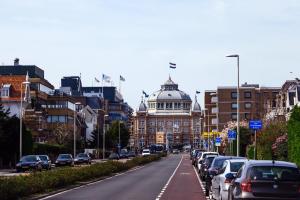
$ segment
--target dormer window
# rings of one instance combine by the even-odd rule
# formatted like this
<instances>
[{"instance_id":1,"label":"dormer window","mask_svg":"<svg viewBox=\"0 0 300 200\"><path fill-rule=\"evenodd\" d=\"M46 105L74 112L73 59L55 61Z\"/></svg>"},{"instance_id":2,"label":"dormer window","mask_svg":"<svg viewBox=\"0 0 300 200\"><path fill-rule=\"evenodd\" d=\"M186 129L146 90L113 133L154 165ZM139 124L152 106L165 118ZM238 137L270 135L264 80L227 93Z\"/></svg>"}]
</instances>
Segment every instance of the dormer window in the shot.
<instances>
[{"instance_id":1,"label":"dormer window","mask_svg":"<svg viewBox=\"0 0 300 200\"><path fill-rule=\"evenodd\" d=\"M9 98L10 96L10 90L11 84L4 84L2 88L1 89L1 97L4 98Z\"/></svg>"}]
</instances>

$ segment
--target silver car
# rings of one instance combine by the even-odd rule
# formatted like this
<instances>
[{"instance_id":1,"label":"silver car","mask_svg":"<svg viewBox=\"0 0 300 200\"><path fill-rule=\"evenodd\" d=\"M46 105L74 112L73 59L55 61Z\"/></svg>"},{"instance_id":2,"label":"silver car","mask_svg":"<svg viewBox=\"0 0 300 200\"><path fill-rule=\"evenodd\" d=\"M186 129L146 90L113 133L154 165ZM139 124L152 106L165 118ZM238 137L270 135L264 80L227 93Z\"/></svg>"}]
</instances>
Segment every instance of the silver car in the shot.
<instances>
[{"instance_id":1,"label":"silver car","mask_svg":"<svg viewBox=\"0 0 300 200\"><path fill-rule=\"evenodd\" d=\"M238 171L244 164L247 160L248 159L233 159L229 160L226 160L223 164L222 168L218 171L217 175L213 177L212 182L212 198L217 199L223 200L227 200L228 198L228 190L230 183L233 180L225 178L227 177L225 176L230 173L233 175L235 175Z\"/></svg>"},{"instance_id":2,"label":"silver car","mask_svg":"<svg viewBox=\"0 0 300 200\"><path fill-rule=\"evenodd\" d=\"M233 179L230 185L228 192L230 200L235 199L262 199L266 200L270 199L275 200L300 200L300 175L299 170L296 164L288 162L278 161L271 161L263 160L259 161L255 160L246 161L246 162L236 175L236 178ZM233 177L233 175L229 173L227 176L227 178Z\"/></svg>"}]
</instances>

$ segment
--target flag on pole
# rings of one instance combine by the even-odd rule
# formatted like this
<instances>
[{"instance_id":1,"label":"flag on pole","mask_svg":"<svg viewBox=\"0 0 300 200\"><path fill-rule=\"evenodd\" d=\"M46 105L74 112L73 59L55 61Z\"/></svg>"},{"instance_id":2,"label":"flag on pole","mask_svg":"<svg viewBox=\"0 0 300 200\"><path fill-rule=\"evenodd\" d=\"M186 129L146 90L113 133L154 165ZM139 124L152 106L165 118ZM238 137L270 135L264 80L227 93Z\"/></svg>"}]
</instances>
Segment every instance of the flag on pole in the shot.
<instances>
[{"instance_id":1,"label":"flag on pole","mask_svg":"<svg viewBox=\"0 0 300 200\"><path fill-rule=\"evenodd\" d=\"M176 64L174 63L169 62L170 68L175 69L176 68Z\"/></svg>"},{"instance_id":2,"label":"flag on pole","mask_svg":"<svg viewBox=\"0 0 300 200\"><path fill-rule=\"evenodd\" d=\"M111 77L104 74L102 76L102 80L109 83L110 81L111 83Z\"/></svg>"},{"instance_id":3,"label":"flag on pole","mask_svg":"<svg viewBox=\"0 0 300 200\"><path fill-rule=\"evenodd\" d=\"M200 94L201 92L200 91L196 91L196 94Z\"/></svg>"},{"instance_id":4,"label":"flag on pole","mask_svg":"<svg viewBox=\"0 0 300 200\"><path fill-rule=\"evenodd\" d=\"M120 81L125 81L125 78L120 75Z\"/></svg>"},{"instance_id":5,"label":"flag on pole","mask_svg":"<svg viewBox=\"0 0 300 200\"><path fill-rule=\"evenodd\" d=\"M149 96L144 90L143 93L147 99Z\"/></svg>"},{"instance_id":6,"label":"flag on pole","mask_svg":"<svg viewBox=\"0 0 300 200\"><path fill-rule=\"evenodd\" d=\"M98 84L100 82L95 76L95 80Z\"/></svg>"}]
</instances>

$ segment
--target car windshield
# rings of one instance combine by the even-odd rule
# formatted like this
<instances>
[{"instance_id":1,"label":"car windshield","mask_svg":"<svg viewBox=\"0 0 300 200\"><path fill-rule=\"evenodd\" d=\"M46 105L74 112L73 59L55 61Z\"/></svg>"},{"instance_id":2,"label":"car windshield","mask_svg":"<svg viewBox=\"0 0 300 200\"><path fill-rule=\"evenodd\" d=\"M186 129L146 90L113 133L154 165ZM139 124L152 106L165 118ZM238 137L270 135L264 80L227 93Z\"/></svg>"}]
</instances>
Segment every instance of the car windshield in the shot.
<instances>
[{"instance_id":1,"label":"car windshield","mask_svg":"<svg viewBox=\"0 0 300 200\"><path fill-rule=\"evenodd\" d=\"M197 157L201 157L202 156L202 152L200 151L198 152L197 153Z\"/></svg>"},{"instance_id":2,"label":"car windshield","mask_svg":"<svg viewBox=\"0 0 300 200\"><path fill-rule=\"evenodd\" d=\"M207 157L205 161L206 165L209 167L210 167L215 157Z\"/></svg>"},{"instance_id":3,"label":"car windshield","mask_svg":"<svg viewBox=\"0 0 300 200\"><path fill-rule=\"evenodd\" d=\"M35 162L37 160L36 157L37 156L26 156L22 157L20 161L23 162Z\"/></svg>"},{"instance_id":4,"label":"car windshield","mask_svg":"<svg viewBox=\"0 0 300 200\"><path fill-rule=\"evenodd\" d=\"M70 155L64 154L63 155L59 155L59 157L57 158L62 159L70 159L72 157Z\"/></svg>"},{"instance_id":5,"label":"car windshield","mask_svg":"<svg viewBox=\"0 0 300 200\"><path fill-rule=\"evenodd\" d=\"M39 156L39 158L43 161L47 161L48 160L47 156Z\"/></svg>"},{"instance_id":6,"label":"car windshield","mask_svg":"<svg viewBox=\"0 0 300 200\"><path fill-rule=\"evenodd\" d=\"M220 169L223 165L223 164L226 159L215 159L213 163L212 167L216 169Z\"/></svg>"},{"instance_id":7,"label":"car windshield","mask_svg":"<svg viewBox=\"0 0 300 200\"><path fill-rule=\"evenodd\" d=\"M203 157L204 160L207 156L212 155L219 155L216 153L207 153L209 154L204 154Z\"/></svg>"},{"instance_id":8,"label":"car windshield","mask_svg":"<svg viewBox=\"0 0 300 200\"><path fill-rule=\"evenodd\" d=\"M233 172L238 172L241 167L243 166L244 162L234 162L230 163L230 171Z\"/></svg>"},{"instance_id":9,"label":"car windshield","mask_svg":"<svg viewBox=\"0 0 300 200\"><path fill-rule=\"evenodd\" d=\"M251 180L269 180L293 181L298 181L300 177L300 176L299 172L297 168L288 167L278 166L255 166L250 169L249 175Z\"/></svg>"},{"instance_id":10,"label":"car windshield","mask_svg":"<svg viewBox=\"0 0 300 200\"><path fill-rule=\"evenodd\" d=\"M86 154L80 153L82 154L78 154L77 157L88 157L87 154Z\"/></svg>"}]
</instances>

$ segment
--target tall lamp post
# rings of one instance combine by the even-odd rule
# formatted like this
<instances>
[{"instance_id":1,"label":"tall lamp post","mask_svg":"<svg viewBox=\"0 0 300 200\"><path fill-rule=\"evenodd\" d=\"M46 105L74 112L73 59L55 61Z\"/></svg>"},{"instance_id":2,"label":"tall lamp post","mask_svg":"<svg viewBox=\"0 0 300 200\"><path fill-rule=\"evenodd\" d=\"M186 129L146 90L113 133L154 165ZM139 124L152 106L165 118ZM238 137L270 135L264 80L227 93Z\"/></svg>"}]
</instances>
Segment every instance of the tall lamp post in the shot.
<instances>
[{"instance_id":1,"label":"tall lamp post","mask_svg":"<svg viewBox=\"0 0 300 200\"><path fill-rule=\"evenodd\" d=\"M240 85L239 83L240 79L239 70L239 55L237 54L233 54L235 55L229 55L225 57L230 57L237 58L237 77L238 81L237 86L237 156L239 156L240 148L239 146L240 142L240 114L239 116L240 108L239 102L240 100L240 92L239 94L240 90L239 85Z\"/></svg>"},{"instance_id":2,"label":"tall lamp post","mask_svg":"<svg viewBox=\"0 0 300 200\"><path fill-rule=\"evenodd\" d=\"M26 81L22 82L21 85L21 89L20 104L20 142L19 140L20 148L19 146L20 150L20 159L22 156L22 125L23 109L23 103L22 88L23 84L27 86L31 83L27 80L29 78L26 78Z\"/></svg>"},{"instance_id":3,"label":"tall lamp post","mask_svg":"<svg viewBox=\"0 0 300 200\"><path fill-rule=\"evenodd\" d=\"M74 105L74 115L73 117L74 119L73 123L74 121L73 128L73 138L74 136L73 141L74 139L73 148L74 148L73 151L74 149L73 155L75 159L76 153L76 116L77 118L76 112L77 114L76 107L77 105L81 105L81 104L80 102L76 102Z\"/></svg>"},{"instance_id":4,"label":"tall lamp post","mask_svg":"<svg viewBox=\"0 0 300 200\"><path fill-rule=\"evenodd\" d=\"M102 148L103 146L102 155L102 159L105 159L105 141L106 127L105 128L106 122L105 124L106 118L110 115L104 115L103 128L103 141ZM99 136L98 137L99 139ZM98 148L99 150L99 147Z\"/></svg>"},{"instance_id":5,"label":"tall lamp post","mask_svg":"<svg viewBox=\"0 0 300 200\"><path fill-rule=\"evenodd\" d=\"M204 110L204 116L205 114L204 120L205 118L205 124L206 122L206 111L208 111L208 116L207 114L208 120L208 124L206 125L207 127L207 131L208 137L207 142L208 140L208 151L210 151L210 133L209 118L209 109L207 108L202 109Z\"/></svg>"}]
</instances>

